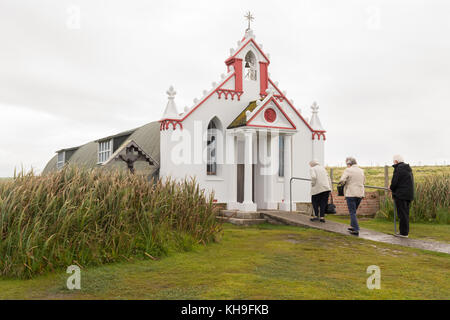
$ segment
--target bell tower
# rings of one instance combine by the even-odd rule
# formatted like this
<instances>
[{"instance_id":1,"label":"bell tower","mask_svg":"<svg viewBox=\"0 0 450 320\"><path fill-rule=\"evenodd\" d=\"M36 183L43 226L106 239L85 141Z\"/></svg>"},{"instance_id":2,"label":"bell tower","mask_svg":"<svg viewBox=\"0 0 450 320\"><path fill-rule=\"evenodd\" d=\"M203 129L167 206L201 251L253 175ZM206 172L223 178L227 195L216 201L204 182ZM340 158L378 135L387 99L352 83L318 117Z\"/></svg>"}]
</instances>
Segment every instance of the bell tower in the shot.
<instances>
[{"instance_id":1,"label":"bell tower","mask_svg":"<svg viewBox=\"0 0 450 320\"><path fill-rule=\"evenodd\" d=\"M238 41L238 47L236 51L234 49L230 49L230 57L225 62L228 68L228 72L234 72L235 82L234 91L242 92L244 88L244 81L256 81L256 89L262 97L268 94L266 91L268 89L269 85L268 67L270 63L268 56L262 50L262 45L258 45L255 41L255 36L250 25L254 18L249 11L245 16L248 21L248 27L245 32L245 35L241 41Z\"/></svg>"}]
</instances>

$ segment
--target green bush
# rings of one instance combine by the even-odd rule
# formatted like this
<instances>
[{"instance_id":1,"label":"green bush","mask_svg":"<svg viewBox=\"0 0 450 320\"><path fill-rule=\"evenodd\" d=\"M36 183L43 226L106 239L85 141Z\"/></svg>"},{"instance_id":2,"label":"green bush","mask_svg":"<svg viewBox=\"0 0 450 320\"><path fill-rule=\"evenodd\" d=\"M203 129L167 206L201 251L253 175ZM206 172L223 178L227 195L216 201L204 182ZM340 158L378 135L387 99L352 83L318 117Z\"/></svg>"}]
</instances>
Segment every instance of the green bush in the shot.
<instances>
[{"instance_id":1,"label":"green bush","mask_svg":"<svg viewBox=\"0 0 450 320\"><path fill-rule=\"evenodd\" d=\"M415 199L412 201L410 209L410 222L429 222L450 223L449 218L450 196L450 175L445 173L446 174L435 175L426 177L420 182L415 184ZM391 197L381 199L380 208L377 214L377 218L383 218L393 220L394 210L394 204Z\"/></svg>"},{"instance_id":2,"label":"green bush","mask_svg":"<svg viewBox=\"0 0 450 320\"><path fill-rule=\"evenodd\" d=\"M121 172L112 172L104 170L90 170L72 167L67 167L60 171L39 177L32 173L20 174L14 180L0 184L0 276L27 277L76 264L83 266L96 265L123 260L127 260L131 257L158 257L166 254L171 250L191 250L194 244L214 241L221 230L221 225L216 220L216 210L213 204L213 196L207 196L194 180L179 182L169 181L148 181L147 177Z\"/></svg>"},{"instance_id":3,"label":"green bush","mask_svg":"<svg viewBox=\"0 0 450 320\"><path fill-rule=\"evenodd\" d=\"M446 208L439 208L436 213L436 221L441 224L450 224L450 211L448 207Z\"/></svg>"}]
</instances>

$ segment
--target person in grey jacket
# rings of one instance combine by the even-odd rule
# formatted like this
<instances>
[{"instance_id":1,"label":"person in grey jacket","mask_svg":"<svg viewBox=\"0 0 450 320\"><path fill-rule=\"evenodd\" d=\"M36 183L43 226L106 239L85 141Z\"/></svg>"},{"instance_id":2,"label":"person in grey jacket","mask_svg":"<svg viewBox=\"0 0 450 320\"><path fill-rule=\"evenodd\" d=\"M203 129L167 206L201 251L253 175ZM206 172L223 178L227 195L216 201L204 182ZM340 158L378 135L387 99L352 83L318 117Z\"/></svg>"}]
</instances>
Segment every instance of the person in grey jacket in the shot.
<instances>
[{"instance_id":1,"label":"person in grey jacket","mask_svg":"<svg viewBox=\"0 0 450 320\"><path fill-rule=\"evenodd\" d=\"M332 189L331 180L325 168L319 164L318 160L313 160L309 163L310 165L311 187L311 199L315 215L316 216L310 219L312 221L316 221L325 222L325 212L328 202L329 195Z\"/></svg>"},{"instance_id":2,"label":"person in grey jacket","mask_svg":"<svg viewBox=\"0 0 450 320\"><path fill-rule=\"evenodd\" d=\"M355 235L359 235L359 227L356 215L357 210L365 194L364 189L365 178L364 171L360 168L358 166L355 158L349 156L346 160L347 167L344 171L342 176L340 180L340 184L344 184L344 193L350 215L351 228L347 228L351 234Z\"/></svg>"}]
</instances>

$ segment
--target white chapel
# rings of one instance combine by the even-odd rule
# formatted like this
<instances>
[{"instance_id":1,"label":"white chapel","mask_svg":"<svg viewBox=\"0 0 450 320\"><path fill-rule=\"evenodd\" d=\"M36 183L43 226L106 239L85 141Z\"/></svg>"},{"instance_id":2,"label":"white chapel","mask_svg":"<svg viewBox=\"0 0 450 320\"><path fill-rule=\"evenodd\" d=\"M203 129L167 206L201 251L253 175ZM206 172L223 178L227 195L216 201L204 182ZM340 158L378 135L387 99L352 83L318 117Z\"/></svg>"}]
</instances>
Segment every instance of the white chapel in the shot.
<instances>
[{"instance_id":1,"label":"white chapel","mask_svg":"<svg viewBox=\"0 0 450 320\"><path fill-rule=\"evenodd\" d=\"M201 187L214 194L215 202L224 203L229 210L252 211L263 209L289 210L290 202L310 202L310 185L306 182L295 182L292 189L293 199L290 199L290 177L309 178L309 161L315 159L324 164L324 151L325 133L318 116L318 106L313 103L311 120L307 121L293 103L270 77L269 70L271 62L268 55L263 52L262 45L256 42L254 33L249 27L235 49L230 49L230 55L225 61L227 69L219 81L213 83L210 89L204 91L201 99L195 99L193 106L180 112L177 108L175 100L176 92L172 86L168 91L168 102L160 122L160 169L159 174L161 178L183 179L187 177L195 177Z\"/></svg>"}]
</instances>

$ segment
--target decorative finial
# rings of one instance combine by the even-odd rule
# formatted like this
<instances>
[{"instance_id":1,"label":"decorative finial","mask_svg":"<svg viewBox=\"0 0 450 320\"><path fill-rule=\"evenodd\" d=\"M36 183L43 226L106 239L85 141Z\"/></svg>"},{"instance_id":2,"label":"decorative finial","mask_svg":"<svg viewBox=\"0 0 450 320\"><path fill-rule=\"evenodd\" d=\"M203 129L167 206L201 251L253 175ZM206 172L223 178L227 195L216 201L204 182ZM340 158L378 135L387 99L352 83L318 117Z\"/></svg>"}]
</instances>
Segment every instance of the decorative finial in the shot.
<instances>
[{"instance_id":1,"label":"decorative finial","mask_svg":"<svg viewBox=\"0 0 450 320\"><path fill-rule=\"evenodd\" d=\"M166 92L168 96L168 100L167 105L163 114L163 118L170 118L177 117L178 115L178 113L176 105L174 99L175 99L176 91L175 91L173 86L170 86L170 87Z\"/></svg>"},{"instance_id":2,"label":"decorative finial","mask_svg":"<svg viewBox=\"0 0 450 320\"><path fill-rule=\"evenodd\" d=\"M247 21L248 19L248 27L246 31L249 31L251 28L251 23L254 19L254 15L253 17L251 13L249 10L245 16L244 16Z\"/></svg>"},{"instance_id":3,"label":"decorative finial","mask_svg":"<svg viewBox=\"0 0 450 320\"><path fill-rule=\"evenodd\" d=\"M318 106L316 102L313 102L313 103L312 107L311 105L312 113L318 113L319 106Z\"/></svg>"},{"instance_id":4,"label":"decorative finial","mask_svg":"<svg viewBox=\"0 0 450 320\"><path fill-rule=\"evenodd\" d=\"M170 86L170 87L167 92L166 92L169 97L168 98L173 100L175 98L176 92L177 91L175 91L173 86Z\"/></svg>"}]
</instances>

